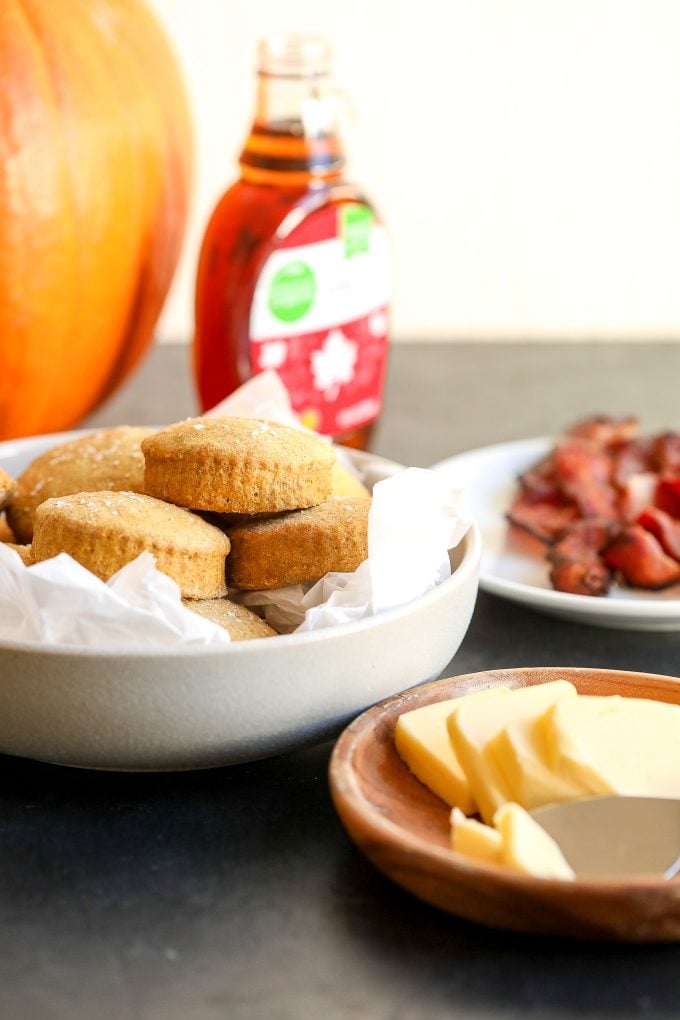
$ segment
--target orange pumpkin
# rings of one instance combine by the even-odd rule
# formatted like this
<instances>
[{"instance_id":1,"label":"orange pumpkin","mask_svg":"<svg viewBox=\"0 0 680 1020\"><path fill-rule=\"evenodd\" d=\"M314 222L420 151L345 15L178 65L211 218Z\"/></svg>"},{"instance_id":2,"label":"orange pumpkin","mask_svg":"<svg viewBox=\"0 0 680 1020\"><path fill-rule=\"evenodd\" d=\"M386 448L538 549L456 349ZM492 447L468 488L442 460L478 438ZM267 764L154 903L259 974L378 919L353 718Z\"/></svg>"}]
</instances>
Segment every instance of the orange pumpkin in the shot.
<instances>
[{"instance_id":1,"label":"orange pumpkin","mask_svg":"<svg viewBox=\"0 0 680 1020\"><path fill-rule=\"evenodd\" d=\"M0 439L68 428L91 410L119 384L145 351L164 301L179 254L186 220L191 168L191 139L186 97L171 50L155 18L140 0L0 0Z\"/></svg>"}]
</instances>

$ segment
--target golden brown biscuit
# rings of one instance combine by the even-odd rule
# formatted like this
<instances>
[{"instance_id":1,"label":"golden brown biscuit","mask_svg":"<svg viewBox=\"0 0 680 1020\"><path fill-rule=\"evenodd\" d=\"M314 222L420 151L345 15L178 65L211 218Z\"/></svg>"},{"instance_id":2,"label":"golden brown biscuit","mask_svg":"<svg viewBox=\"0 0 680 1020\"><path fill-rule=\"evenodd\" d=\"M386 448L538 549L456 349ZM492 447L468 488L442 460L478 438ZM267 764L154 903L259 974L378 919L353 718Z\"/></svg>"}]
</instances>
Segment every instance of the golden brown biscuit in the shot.
<instances>
[{"instance_id":1,"label":"golden brown biscuit","mask_svg":"<svg viewBox=\"0 0 680 1020\"><path fill-rule=\"evenodd\" d=\"M335 457L332 447L314 436L284 425L264 420L223 417L202 417L188 420L171 426L144 440L142 444L145 460L145 490L148 494L188 508L226 513L268 513L311 506L323 502L331 493L331 472Z\"/></svg>"},{"instance_id":2,"label":"golden brown biscuit","mask_svg":"<svg viewBox=\"0 0 680 1020\"><path fill-rule=\"evenodd\" d=\"M219 625L228 631L232 641L276 636L277 632L255 613L246 607L238 604L226 598L205 600L183 600L184 605L189 609Z\"/></svg>"},{"instance_id":3,"label":"golden brown biscuit","mask_svg":"<svg viewBox=\"0 0 680 1020\"><path fill-rule=\"evenodd\" d=\"M332 495L343 497L372 498L370 492L361 482L357 477L353 475L345 468L340 463L336 461L332 470Z\"/></svg>"},{"instance_id":4,"label":"golden brown biscuit","mask_svg":"<svg viewBox=\"0 0 680 1020\"><path fill-rule=\"evenodd\" d=\"M368 555L368 516L371 499L332 497L322 504L305 510L289 512L268 519L237 525L227 530L232 544L228 567L229 582L233 587L245 590L271 589L291 584L315 581L330 571L354 571Z\"/></svg>"},{"instance_id":5,"label":"golden brown biscuit","mask_svg":"<svg viewBox=\"0 0 680 1020\"><path fill-rule=\"evenodd\" d=\"M28 566L33 562L32 555L32 547L29 545L20 545L8 542L9 543L4 543L5 547L12 549L18 554L24 565Z\"/></svg>"},{"instance_id":6,"label":"golden brown biscuit","mask_svg":"<svg viewBox=\"0 0 680 1020\"><path fill-rule=\"evenodd\" d=\"M0 510L4 507L15 489L16 485L15 479L7 473L4 469L0 468Z\"/></svg>"},{"instance_id":7,"label":"golden brown biscuit","mask_svg":"<svg viewBox=\"0 0 680 1020\"><path fill-rule=\"evenodd\" d=\"M12 543L15 541L15 537L4 515L0 515L0 543Z\"/></svg>"},{"instance_id":8,"label":"golden brown biscuit","mask_svg":"<svg viewBox=\"0 0 680 1020\"><path fill-rule=\"evenodd\" d=\"M9 523L18 541L31 542L35 508L49 498L84 492L121 490L143 492L144 462L140 443L155 430L147 428L122 426L89 435L52 448L34 460L17 480L17 487L6 511Z\"/></svg>"},{"instance_id":9,"label":"golden brown biscuit","mask_svg":"<svg viewBox=\"0 0 680 1020\"><path fill-rule=\"evenodd\" d=\"M371 499L371 493L356 476L337 460L332 464L331 483L331 496L364 498ZM216 525L225 529L236 524L246 523L255 518L261 519L273 516L273 513L247 514L242 513L224 514L211 514L206 512L207 519L212 519Z\"/></svg>"},{"instance_id":10,"label":"golden brown biscuit","mask_svg":"<svg viewBox=\"0 0 680 1020\"><path fill-rule=\"evenodd\" d=\"M229 550L229 540L221 531L190 512L145 495L127 492L91 492L50 499L36 509L32 551L33 563L66 552L97 576L106 580L145 550L156 557L157 568L175 580L184 597L200 599L221 597L226 594L225 575L225 560Z\"/></svg>"}]
</instances>

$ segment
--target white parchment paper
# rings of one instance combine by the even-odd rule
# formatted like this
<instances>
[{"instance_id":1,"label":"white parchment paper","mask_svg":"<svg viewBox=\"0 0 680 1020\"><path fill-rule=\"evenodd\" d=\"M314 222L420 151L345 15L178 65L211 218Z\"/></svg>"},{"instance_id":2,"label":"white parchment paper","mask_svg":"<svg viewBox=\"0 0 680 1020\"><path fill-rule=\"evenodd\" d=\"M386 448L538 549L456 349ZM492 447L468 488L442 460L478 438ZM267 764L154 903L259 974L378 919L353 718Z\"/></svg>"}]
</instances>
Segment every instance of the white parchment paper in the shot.
<instances>
[{"instance_id":1,"label":"white parchment paper","mask_svg":"<svg viewBox=\"0 0 680 1020\"><path fill-rule=\"evenodd\" d=\"M156 570L153 555L144 552L105 583L65 553L26 568L16 552L0 544L0 640L24 641L64 645L84 645L113 647L179 644L230 644L230 636L223 628L184 608L178 586L170 577Z\"/></svg>"}]
</instances>

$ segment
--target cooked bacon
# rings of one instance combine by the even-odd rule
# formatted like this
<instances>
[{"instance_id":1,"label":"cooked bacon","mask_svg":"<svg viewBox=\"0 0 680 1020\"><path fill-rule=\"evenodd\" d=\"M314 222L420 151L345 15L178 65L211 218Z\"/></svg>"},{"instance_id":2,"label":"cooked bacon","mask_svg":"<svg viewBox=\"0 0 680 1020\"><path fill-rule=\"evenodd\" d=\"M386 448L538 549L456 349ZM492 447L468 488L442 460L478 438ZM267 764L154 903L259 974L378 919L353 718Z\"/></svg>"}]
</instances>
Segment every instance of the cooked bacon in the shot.
<instances>
[{"instance_id":1,"label":"cooked bacon","mask_svg":"<svg viewBox=\"0 0 680 1020\"><path fill-rule=\"evenodd\" d=\"M519 477L520 486L507 514L509 520L550 546L546 554L554 587L558 590L590 595L606 595L616 570L629 585L652 589L663 588L680 580L680 432L670 432L653 437L638 436L638 419L597 416L576 423L562 437L551 452Z\"/></svg>"},{"instance_id":2,"label":"cooked bacon","mask_svg":"<svg viewBox=\"0 0 680 1020\"><path fill-rule=\"evenodd\" d=\"M658 475L654 472L649 471L638 474L631 475L626 481L620 492L619 501L619 509L622 522L634 523L641 512L648 506L654 504L658 483Z\"/></svg>"},{"instance_id":3,"label":"cooked bacon","mask_svg":"<svg viewBox=\"0 0 680 1020\"><path fill-rule=\"evenodd\" d=\"M550 568L549 576L553 587L557 590L572 594L596 596L604 596L608 594L611 584L612 572L599 558L586 562L578 562L566 561L555 564Z\"/></svg>"},{"instance_id":4,"label":"cooked bacon","mask_svg":"<svg viewBox=\"0 0 680 1020\"><path fill-rule=\"evenodd\" d=\"M653 507L648 507L638 516L637 523L656 537L665 553L680 563L680 522L659 508Z\"/></svg>"},{"instance_id":5,"label":"cooked bacon","mask_svg":"<svg viewBox=\"0 0 680 1020\"><path fill-rule=\"evenodd\" d=\"M601 517L609 519L618 519L617 493L611 482L611 460L607 453L590 440L574 438L558 442L554 452L555 469L560 488L564 496L576 503L583 517Z\"/></svg>"},{"instance_id":6,"label":"cooked bacon","mask_svg":"<svg viewBox=\"0 0 680 1020\"><path fill-rule=\"evenodd\" d=\"M553 562L568 560L582 560L588 557L595 557L608 545L618 532L618 527L615 523L605 519L592 518L594 519L581 519L570 524L558 541L553 544L546 555Z\"/></svg>"},{"instance_id":7,"label":"cooked bacon","mask_svg":"<svg viewBox=\"0 0 680 1020\"><path fill-rule=\"evenodd\" d=\"M606 416L595 416L578 422L567 430L567 435L587 439L593 441L599 445L607 447L617 446L632 439L637 435L639 428L638 418L632 417L617 419Z\"/></svg>"},{"instance_id":8,"label":"cooked bacon","mask_svg":"<svg viewBox=\"0 0 680 1020\"><path fill-rule=\"evenodd\" d=\"M620 531L604 551L603 555L605 563L622 574L628 584L637 587L653 589L660 589L680 580L680 563L666 555L658 541L651 533L638 525L628 525Z\"/></svg>"},{"instance_id":9,"label":"cooked bacon","mask_svg":"<svg viewBox=\"0 0 680 1020\"><path fill-rule=\"evenodd\" d=\"M555 499L537 500L532 499L524 490L520 490L515 497L507 514L508 519L513 523L524 529L543 541L548 542L553 540L563 532L564 528L578 517L578 511L575 505L558 495Z\"/></svg>"},{"instance_id":10,"label":"cooked bacon","mask_svg":"<svg viewBox=\"0 0 680 1020\"><path fill-rule=\"evenodd\" d=\"M612 452L612 482L622 488L632 476L657 470L653 440L649 438L636 438L625 442Z\"/></svg>"},{"instance_id":11,"label":"cooked bacon","mask_svg":"<svg viewBox=\"0 0 680 1020\"><path fill-rule=\"evenodd\" d=\"M535 501L556 498L560 495L552 456L549 456L532 467L519 476L519 481L527 496Z\"/></svg>"},{"instance_id":12,"label":"cooked bacon","mask_svg":"<svg viewBox=\"0 0 680 1020\"><path fill-rule=\"evenodd\" d=\"M660 473L666 474L675 474L680 475L680 433L674 432L669 432L656 437L654 445L655 455L658 469Z\"/></svg>"},{"instance_id":13,"label":"cooked bacon","mask_svg":"<svg viewBox=\"0 0 680 1020\"><path fill-rule=\"evenodd\" d=\"M673 517L680 518L680 478L661 477L658 482L654 496L653 502L655 506L664 511Z\"/></svg>"},{"instance_id":14,"label":"cooked bacon","mask_svg":"<svg viewBox=\"0 0 680 1020\"><path fill-rule=\"evenodd\" d=\"M566 592L596 596L607 595L611 583L612 571L602 562L599 553L609 543L619 527L610 521L595 519L582 519L570 524L560 539L552 545L547 554L547 559L551 562L550 579L556 589Z\"/></svg>"}]
</instances>

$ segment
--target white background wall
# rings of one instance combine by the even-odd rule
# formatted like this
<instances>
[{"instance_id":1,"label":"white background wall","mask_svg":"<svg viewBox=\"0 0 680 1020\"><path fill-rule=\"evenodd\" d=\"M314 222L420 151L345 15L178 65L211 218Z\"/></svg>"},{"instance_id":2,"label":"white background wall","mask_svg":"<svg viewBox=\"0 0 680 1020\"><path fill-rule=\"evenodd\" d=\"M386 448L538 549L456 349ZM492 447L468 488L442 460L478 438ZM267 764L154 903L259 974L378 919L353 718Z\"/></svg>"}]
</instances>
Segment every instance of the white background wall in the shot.
<instances>
[{"instance_id":1,"label":"white background wall","mask_svg":"<svg viewBox=\"0 0 680 1020\"><path fill-rule=\"evenodd\" d=\"M195 123L197 168L192 220L182 263L160 325L162 338L187 339L191 336L193 279L201 233L214 202L236 172L236 159L252 113L255 45L260 35L279 30L317 30L331 38L336 56L336 80L353 95L356 111L346 132L351 174L372 195L388 223L394 243L395 333L398 338L680 337L680 0L343 0L150 0L173 42L186 79Z\"/></svg>"}]
</instances>

